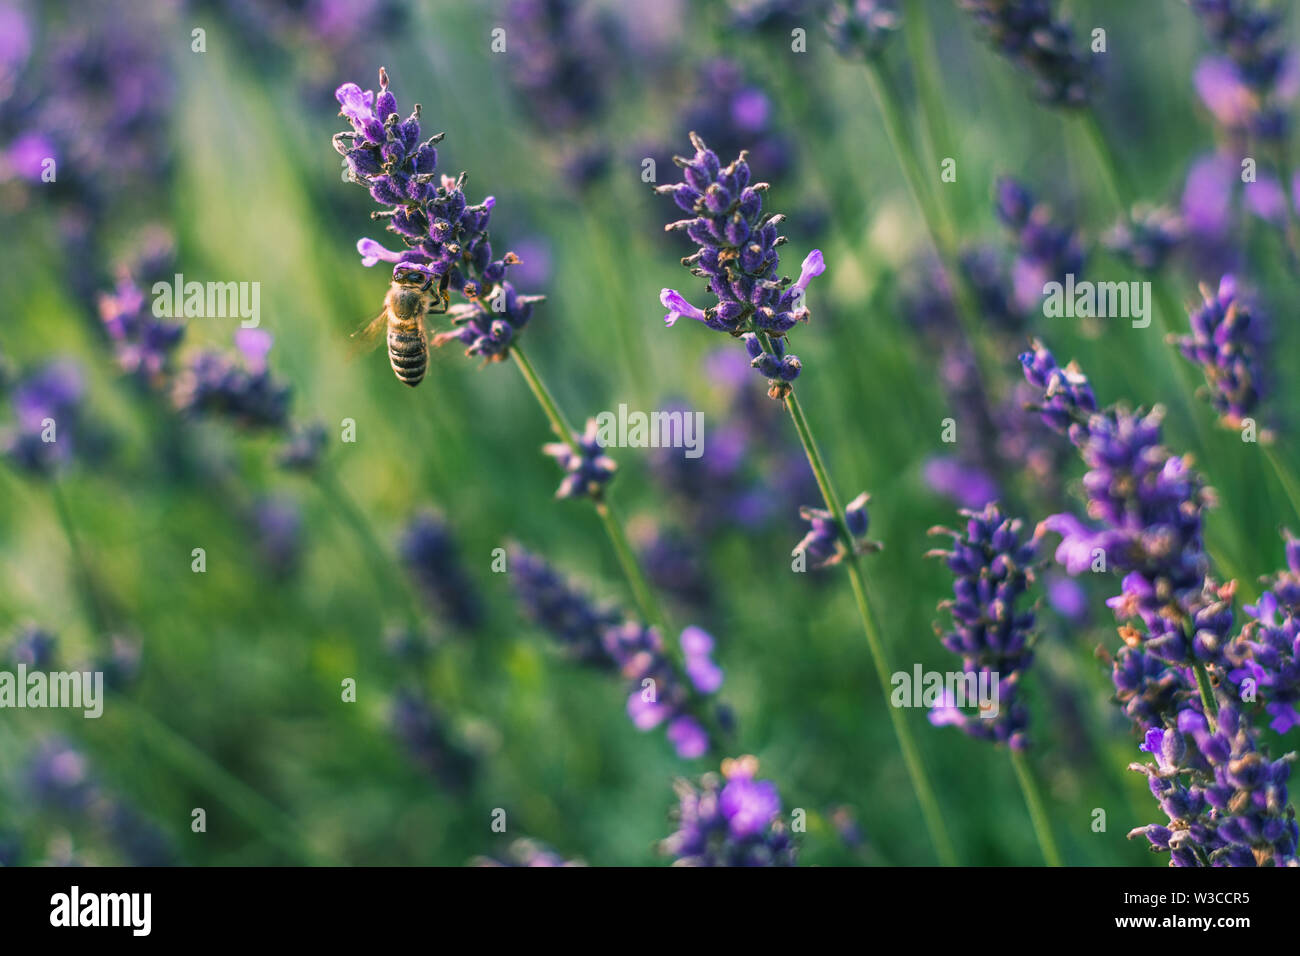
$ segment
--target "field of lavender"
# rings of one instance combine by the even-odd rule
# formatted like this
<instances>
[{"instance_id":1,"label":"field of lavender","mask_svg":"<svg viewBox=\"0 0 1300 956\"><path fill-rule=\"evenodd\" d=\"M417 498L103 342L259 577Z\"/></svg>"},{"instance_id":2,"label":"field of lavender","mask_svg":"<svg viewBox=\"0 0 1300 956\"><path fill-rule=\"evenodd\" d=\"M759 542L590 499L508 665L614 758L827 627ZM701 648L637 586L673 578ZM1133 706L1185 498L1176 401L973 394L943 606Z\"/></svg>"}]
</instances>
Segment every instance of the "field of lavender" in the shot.
<instances>
[{"instance_id":1,"label":"field of lavender","mask_svg":"<svg viewBox=\"0 0 1300 956\"><path fill-rule=\"evenodd\" d=\"M1291 129L1300 87L1300 15L1266 0L335 0L0 0L0 865L838 865L1297 866L1297 823L1287 780L1300 726L1300 539L1300 389L1284 358L1300 348L1300 173Z\"/></svg>"}]
</instances>

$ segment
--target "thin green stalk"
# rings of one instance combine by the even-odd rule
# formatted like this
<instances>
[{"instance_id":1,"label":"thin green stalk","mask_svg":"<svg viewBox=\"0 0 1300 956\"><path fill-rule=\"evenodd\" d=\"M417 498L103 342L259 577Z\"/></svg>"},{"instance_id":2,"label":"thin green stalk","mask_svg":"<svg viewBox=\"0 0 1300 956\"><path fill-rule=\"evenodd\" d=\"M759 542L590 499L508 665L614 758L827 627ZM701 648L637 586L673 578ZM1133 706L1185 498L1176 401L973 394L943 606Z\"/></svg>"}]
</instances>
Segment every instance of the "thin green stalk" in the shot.
<instances>
[{"instance_id":1,"label":"thin green stalk","mask_svg":"<svg viewBox=\"0 0 1300 956\"><path fill-rule=\"evenodd\" d=\"M866 69L869 85L882 114L888 138L915 204L920 211L932 244L950 280L957 306L958 317L982 382L992 382L991 372L997 365L996 356L990 355L987 342L978 325L980 315L976 298L959 263L953 227L947 216L945 205L935 200L926 182L920 161L912 141L900 96L889 74L875 60L868 60Z\"/></svg>"},{"instance_id":2,"label":"thin green stalk","mask_svg":"<svg viewBox=\"0 0 1300 956\"><path fill-rule=\"evenodd\" d=\"M93 641L100 641L106 638L108 630L108 616L102 604L68 507L57 478L51 476L48 480L48 485L62 531L70 551L77 581L77 590L88 618L95 632L92 636Z\"/></svg>"},{"instance_id":3,"label":"thin green stalk","mask_svg":"<svg viewBox=\"0 0 1300 956\"><path fill-rule=\"evenodd\" d=\"M943 865L955 865L956 857L934 792L910 731L899 709L889 705L892 672L872 609L866 583L847 526L843 507L831 483L810 427L793 389L786 397L786 403L824 501L834 518L847 553L844 561L869 648L881 687L883 700L932 841ZM770 350L770 342L764 345Z\"/></svg>"},{"instance_id":4,"label":"thin green stalk","mask_svg":"<svg viewBox=\"0 0 1300 956\"><path fill-rule=\"evenodd\" d=\"M1300 484L1278 455L1276 450L1272 445L1262 443L1265 455L1285 493L1296 515L1300 517Z\"/></svg>"},{"instance_id":5,"label":"thin green stalk","mask_svg":"<svg viewBox=\"0 0 1300 956\"><path fill-rule=\"evenodd\" d=\"M667 640L667 620L654 595L627 538L622 522L611 502L607 498L596 502L596 509L617 556L640 613L648 624L657 627ZM519 345L513 344L510 351L522 375L550 423L553 431L576 454L580 452L577 436L566 420L541 378Z\"/></svg>"},{"instance_id":6,"label":"thin green stalk","mask_svg":"<svg viewBox=\"0 0 1300 956\"><path fill-rule=\"evenodd\" d=\"M289 850L298 858L310 863L321 863L306 846L288 838L286 834L296 832L296 825L271 804L182 737L123 695L117 694L114 706L127 712L133 729L155 744L169 759L173 766L190 776L195 782L210 789L221 801L270 842ZM93 636L98 640L106 635L107 618L97 596L71 515L56 480L50 478L49 485L62 530L72 554L74 564L78 571L78 590L96 632Z\"/></svg>"},{"instance_id":7,"label":"thin green stalk","mask_svg":"<svg viewBox=\"0 0 1300 956\"><path fill-rule=\"evenodd\" d=\"M356 535L366 556L365 561L375 579L376 588L385 603L396 593L399 597L408 625L418 629L421 616L410 590L405 573L392 559L378 538L364 514L333 471L322 465L314 474L317 486Z\"/></svg>"},{"instance_id":8,"label":"thin green stalk","mask_svg":"<svg viewBox=\"0 0 1300 956\"><path fill-rule=\"evenodd\" d=\"M1012 763L1028 808L1034 830L1040 847L1048 866L1058 867L1063 864L1050 827L1048 816L1045 811L1040 792L1024 753L1011 748L1010 753Z\"/></svg>"},{"instance_id":9,"label":"thin green stalk","mask_svg":"<svg viewBox=\"0 0 1300 956\"><path fill-rule=\"evenodd\" d=\"M1193 666L1197 687L1210 728L1211 732L1217 732L1217 722L1218 710L1217 703L1213 695L1207 670L1202 662L1196 661Z\"/></svg>"}]
</instances>

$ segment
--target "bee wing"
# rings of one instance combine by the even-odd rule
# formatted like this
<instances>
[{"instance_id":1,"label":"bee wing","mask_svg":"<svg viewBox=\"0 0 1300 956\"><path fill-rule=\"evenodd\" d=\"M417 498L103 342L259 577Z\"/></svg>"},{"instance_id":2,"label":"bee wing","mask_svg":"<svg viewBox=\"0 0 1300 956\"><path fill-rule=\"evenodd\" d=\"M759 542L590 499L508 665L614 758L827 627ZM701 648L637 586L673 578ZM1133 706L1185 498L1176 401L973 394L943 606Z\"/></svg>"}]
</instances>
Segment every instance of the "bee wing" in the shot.
<instances>
[{"instance_id":1,"label":"bee wing","mask_svg":"<svg viewBox=\"0 0 1300 956\"><path fill-rule=\"evenodd\" d=\"M350 336L349 361L376 348L386 338L381 334L387 330L387 312L385 308L379 315L365 323Z\"/></svg>"}]
</instances>

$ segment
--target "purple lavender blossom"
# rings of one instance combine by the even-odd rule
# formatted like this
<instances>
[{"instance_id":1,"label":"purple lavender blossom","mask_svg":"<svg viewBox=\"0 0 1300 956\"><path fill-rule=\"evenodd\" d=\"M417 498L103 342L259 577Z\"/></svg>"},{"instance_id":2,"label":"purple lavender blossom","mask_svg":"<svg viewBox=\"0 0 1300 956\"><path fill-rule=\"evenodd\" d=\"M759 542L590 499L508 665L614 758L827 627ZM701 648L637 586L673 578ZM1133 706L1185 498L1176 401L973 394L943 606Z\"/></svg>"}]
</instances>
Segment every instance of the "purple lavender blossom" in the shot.
<instances>
[{"instance_id":1,"label":"purple lavender blossom","mask_svg":"<svg viewBox=\"0 0 1300 956\"><path fill-rule=\"evenodd\" d=\"M1094 82L1094 67L1088 54L1075 49L1073 31L1069 25L1054 18L1050 0L958 0L960 6L971 14L984 38L994 50L1031 75L1036 97L1048 105L1066 108L1081 108L1088 104Z\"/></svg>"},{"instance_id":2,"label":"purple lavender blossom","mask_svg":"<svg viewBox=\"0 0 1300 956\"><path fill-rule=\"evenodd\" d=\"M951 550L932 550L927 556L942 557L954 575L954 598L940 603L940 609L952 612L953 629L945 633L936 628L944 647L962 658L962 670L978 683L981 677L998 685L998 711L993 714L968 715L948 702L931 719L937 724L955 724L970 736L1006 744L1014 750L1026 750L1028 713L1016 694L1020 679L1032 662L1034 610L1016 607L1033 583L1039 533L1025 540L1020 519L1005 518L996 504L990 503L981 512L963 511L968 520L965 533L937 527L930 532L952 537Z\"/></svg>"},{"instance_id":3,"label":"purple lavender blossom","mask_svg":"<svg viewBox=\"0 0 1300 956\"><path fill-rule=\"evenodd\" d=\"M848 548L845 544L833 515L830 511L803 505L799 511L800 517L810 524L810 529L802 540L795 546L794 553L801 553L811 560L813 568L825 568L839 563L848 555ZM882 548L878 543L865 540L869 524L869 517L866 506L870 499L864 491L845 507L845 520L852 543L853 554L861 554L877 551Z\"/></svg>"},{"instance_id":4,"label":"purple lavender blossom","mask_svg":"<svg viewBox=\"0 0 1300 956\"><path fill-rule=\"evenodd\" d=\"M700 249L682 262L697 276L709 279L709 289L718 304L701 311L673 289L664 289L660 300L669 308L668 325L683 315L702 322L710 328L736 336L744 335L752 365L769 379L769 395L782 400L802 368L796 356L786 354L784 338L794 325L811 317L803 302L807 285L826 268L819 250L806 256L797 282L777 277L779 262L778 246L784 241L777 231L783 217L763 214L761 194L766 184L750 185L750 172L745 153L725 168L697 134L691 134L696 153L693 159L674 158L684 171L683 183L657 187L659 194L671 194L679 207L695 216L669 224L668 230L683 230Z\"/></svg>"},{"instance_id":5,"label":"purple lavender blossom","mask_svg":"<svg viewBox=\"0 0 1300 956\"><path fill-rule=\"evenodd\" d=\"M153 314L140 287L125 272L120 275L114 292L99 294L99 313L114 349L119 366L125 373L151 385L159 385L170 371L172 357L185 332L184 324L157 319Z\"/></svg>"},{"instance_id":6,"label":"purple lavender blossom","mask_svg":"<svg viewBox=\"0 0 1300 956\"><path fill-rule=\"evenodd\" d=\"M13 424L0 432L0 451L19 469L34 474L49 475L69 465L79 453L80 441L86 438L82 409L85 389L82 373L76 365L67 361L54 361L17 380L9 396L13 417Z\"/></svg>"},{"instance_id":7,"label":"purple lavender blossom","mask_svg":"<svg viewBox=\"0 0 1300 956\"><path fill-rule=\"evenodd\" d=\"M443 718L420 693L408 690L399 690L393 698L390 715L393 732L405 749L412 761L450 791L459 793L465 790L474 771L474 759L451 739Z\"/></svg>"},{"instance_id":8,"label":"purple lavender blossom","mask_svg":"<svg viewBox=\"0 0 1300 956\"><path fill-rule=\"evenodd\" d=\"M618 665L607 654L604 643L604 633L621 622L621 615L613 606L597 604L573 585L542 559L513 543L508 550L508 564L517 599L527 618L550 635L572 659L588 665L612 669Z\"/></svg>"},{"instance_id":9,"label":"purple lavender blossom","mask_svg":"<svg viewBox=\"0 0 1300 956\"><path fill-rule=\"evenodd\" d=\"M902 22L897 0L833 0L826 13L826 28L832 43L842 55L872 58L880 55Z\"/></svg>"},{"instance_id":10,"label":"purple lavender blossom","mask_svg":"<svg viewBox=\"0 0 1300 956\"><path fill-rule=\"evenodd\" d=\"M1009 177L1000 177L995 186L995 211L1000 221L1012 233L1016 248L1016 257L1012 269L1015 306L1025 314L1037 311L1042 301L1044 285L1049 282L1062 281L1071 273L1077 277L1083 273L1086 257L1082 234L1074 225L1061 219L1048 203L1037 201L1025 185Z\"/></svg>"},{"instance_id":11,"label":"purple lavender blossom","mask_svg":"<svg viewBox=\"0 0 1300 956\"><path fill-rule=\"evenodd\" d=\"M559 867L581 867L586 865L582 860L567 860L552 848L538 841L525 838L514 840L507 849L504 859L483 856L475 857L469 865L477 867L540 867L544 868Z\"/></svg>"},{"instance_id":12,"label":"purple lavender blossom","mask_svg":"<svg viewBox=\"0 0 1300 956\"><path fill-rule=\"evenodd\" d=\"M1206 379L1208 397L1226 427L1239 429L1243 420L1255 414L1264 389L1259 354L1264 344L1260 318L1247 300L1239 293L1236 280L1232 275L1224 275L1215 292L1202 284L1202 304L1190 313L1191 334L1173 340L1185 358L1199 366Z\"/></svg>"},{"instance_id":13,"label":"purple lavender blossom","mask_svg":"<svg viewBox=\"0 0 1300 956\"><path fill-rule=\"evenodd\" d=\"M1281 735L1300 725L1300 622L1294 609L1283 609L1272 592L1266 591L1256 604L1245 609L1252 619L1243 630L1243 638L1251 652L1240 670L1228 675L1240 687L1243 677L1251 678L1264 704L1265 711L1273 718L1269 726Z\"/></svg>"},{"instance_id":14,"label":"purple lavender blossom","mask_svg":"<svg viewBox=\"0 0 1300 956\"><path fill-rule=\"evenodd\" d=\"M717 58L703 62L697 73L697 93L680 118L676 128L688 132L694 130L703 140L713 143L715 152L721 155L735 155L746 149L753 164L775 178L783 177L793 168L796 157L794 145L781 129L772 98L768 91L748 77L740 64L731 59Z\"/></svg>"},{"instance_id":15,"label":"purple lavender blossom","mask_svg":"<svg viewBox=\"0 0 1300 956\"><path fill-rule=\"evenodd\" d=\"M1183 243L1186 233L1186 227L1180 215L1169 207L1138 205L1127 216L1110 229L1103 238L1103 243L1109 250L1136 270L1148 274L1159 272Z\"/></svg>"},{"instance_id":16,"label":"purple lavender blossom","mask_svg":"<svg viewBox=\"0 0 1300 956\"><path fill-rule=\"evenodd\" d=\"M679 801L675 814L677 830L661 843L663 851L674 858L674 866L795 866L797 849L780 817L782 806L777 788L774 782L756 779L758 761L750 756L723 761L722 775L707 773L695 783L680 779L675 786Z\"/></svg>"},{"instance_id":17,"label":"purple lavender blossom","mask_svg":"<svg viewBox=\"0 0 1300 956\"><path fill-rule=\"evenodd\" d=\"M52 634L34 626L27 626L20 631L9 648L7 654L8 661L13 665L24 664L30 670L48 670L54 661L57 648L57 640Z\"/></svg>"},{"instance_id":18,"label":"purple lavender blossom","mask_svg":"<svg viewBox=\"0 0 1300 956\"><path fill-rule=\"evenodd\" d=\"M1288 805L1287 783L1293 754L1274 761L1258 748L1258 734L1230 699L1221 700L1216 729L1212 731L1204 715L1189 707L1178 714L1176 727L1149 729L1142 749L1155 754L1155 764L1134 763L1131 768L1147 775L1151 789L1169 820L1169 825L1153 824L1130 831L1129 837L1145 836L1154 852L1170 851L1172 866L1296 866L1297 832L1294 810Z\"/></svg>"},{"instance_id":19,"label":"purple lavender blossom","mask_svg":"<svg viewBox=\"0 0 1300 956\"><path fill-rule=\"evenodd\" d=\"M422 594L459 630L472 630L481 622L483 615L481 599L473 582L466 572L449 524L442 516L427 512L416 516L403 534L399 547L403 562L416 581Z\"/></svg>"},{"instance_id":20,"label":"purple lavender blossom","mask_svg":"<svg viewBox=\"0 0 1300 956\"><path fill-rule=\"evenodd\" d=\"M923 482L933 491L956 502L964 508L981 508L999 496L998 486L994 478L978 466L968 465L955 456L934 456L926 461L922 470Z\"/></svg>"},{"instance_id":21,"label":"purple lavender blossom","mask_svg":"<svg viewBox=\"0 0 1300 956\"><path fill-rule=\"evenodd\" d=\"M260 329L239 329L235 336L236 353L208 349L194 355L176 377L172 387L172 401L178 409L192 416L225 419L244 428L280 430L287 424L291 389L271 375L266 359L273 340L270 334Z\"/></svg>"},{"instance_id":22,"label":"purple lavender blossom","mask_svg":"<svg viewBox=\"0 0 1300 956\"><path fill-rule=\"evenodd\" d=\"M1189 0L1189 6L1202 23L1207 35L1219 54L1202 60L1195 73L1194 81L1198 92L1219 123L1231 134L1250 134L1266 142L1280 142L1287 136L1289 105L1300 90L1300 59L1286 43L1282 15L1275 11L1258 9L1248 0Z\"/></svg>"},{"instance_id":23,"label":"purple lavender blossom","mask_svg":"<svg viewBox=\"0 0 1300 956\"><path fill-rule=\"evenodd\" d=\"M659 630L625 619L611 608L599 606L571 585L541 559L512 544L508 557L517 595L526 615L552 636L573 659L598 668L618 670L629 683L626 712L638 730L647 731L666 724L669 740L683 759L693 759L708 751L711 742L702 718L709 697L721 687L723 673L712 660L713 638L698 627L689 627L680 635L684 671L669 657Z\"/></svg>"},{"instance_id":24,"label":"purple lavender blossom","mask_svg":"<svg viewBox=\"0 0 1300 956\"><path fill-rule=\"evenodd\" d=\"M584 433L578 437L576 450L566 442L549 443L543 446L543 453L553 458L566 474L555 494L557 498L567 499L588 497L597 501L601 500L605 488L612 479L617 468L617 463L605 454L598 435L600 426L595 418L590 418L587 423Z\"/></svg>"},{"instance_id":25,"label":"purple lavender blossom","mask_svg":"<svg viewBox=\"0 0 1300 956\"><path fill-rule=\"evenodd\" d=\"M345 157L351 180L366 187L382 209L374 218L388 219L388 228L407 248L394 252L367 237L357 242L363 265L372 266L381 260L393 264L394 273L422 272L441 294L451 289L466 299L447 310L454 330L439 333L432 338L436 346L456 339L466 346L466 356L481 356L488 362L504 361L511 342L527 323L539 297L520 295L505 278L507 267L519 263L513 252L494 260L488 230L494 197L470 206L464 192L466 174L455 179L443 175L435 187L439 134L421 142L419 104L405 120L400 119L386 72L381 69L379 95L348 82L335 91L343 114L354 129L334 135L334 148Z\"/></svg>"}]
</instances>

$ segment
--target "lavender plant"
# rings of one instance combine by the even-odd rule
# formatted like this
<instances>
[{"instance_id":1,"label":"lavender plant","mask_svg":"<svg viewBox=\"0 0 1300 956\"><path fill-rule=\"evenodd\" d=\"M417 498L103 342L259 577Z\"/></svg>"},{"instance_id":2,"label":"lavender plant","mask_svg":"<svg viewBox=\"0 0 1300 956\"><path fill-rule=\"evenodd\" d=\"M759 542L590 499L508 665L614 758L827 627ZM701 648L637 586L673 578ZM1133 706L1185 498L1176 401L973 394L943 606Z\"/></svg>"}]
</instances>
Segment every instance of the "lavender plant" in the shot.
<instances>
[{"instance_id":1,"label":"lavender plant","mask_svg":"<svg viewBox=\"0 0 1300 956\"><path fill-rule=\"evenodd\" d=\"M676 785L679 803L674 814L677 828L661 845L662 852L672 857L674 866L794 866L798 849L780 818L782 808L779 791L772 781L756 779L759 763L752 755L722 761L722 774L708 773L695 782L680 779Z\"/></svg>"},{"instance_id":2,"label":"lavender plant","mask_svg":"<svg viewBox=\"0 0 1300 956\"><path fill-rule=\"evenodd\" d=\"M665 288L659 300L670 310L664 319L670 328L681 316L695 319L711 329L743 339L753 367L768 379L768 395L787 407L844 551L846 567L884 698L888 699L891 673L867 595L866 584L857 560L856 538L830 479L792 384L802 370L798 359L785 351L790 329L811 316L803 301L808 284L826 268L820 251L814 250L804 259L798 281L778 279L779 247L785 243L778 230L782 217L763 214L762 199L765 184L752 184L744 152L726 168L698 135L691 135L695 156L674 158L683 171L682 183L657 187L657 193L671 195L678 207L694 216L668 224L667 230L683 230L700 249L682 261L696 276L708 279L708 289L717 302L704 311L692 305L679 292ZM905 722L895 708L889 708L893 728L936 849L945 863L952 860L952 850L932 790ZM865 512L860 519L865 532Z\"/></svg>"}]
</instances>

